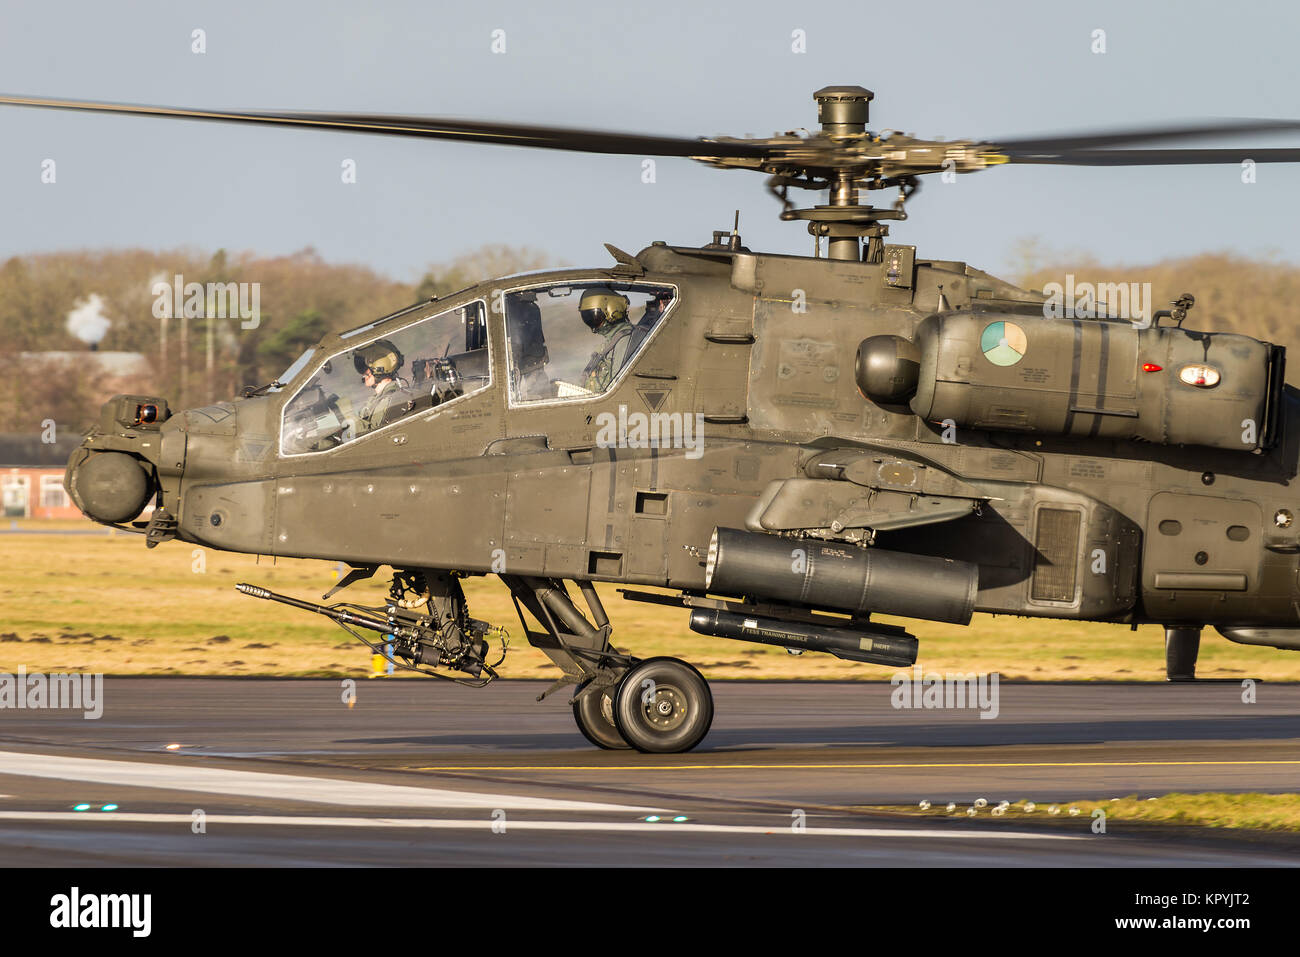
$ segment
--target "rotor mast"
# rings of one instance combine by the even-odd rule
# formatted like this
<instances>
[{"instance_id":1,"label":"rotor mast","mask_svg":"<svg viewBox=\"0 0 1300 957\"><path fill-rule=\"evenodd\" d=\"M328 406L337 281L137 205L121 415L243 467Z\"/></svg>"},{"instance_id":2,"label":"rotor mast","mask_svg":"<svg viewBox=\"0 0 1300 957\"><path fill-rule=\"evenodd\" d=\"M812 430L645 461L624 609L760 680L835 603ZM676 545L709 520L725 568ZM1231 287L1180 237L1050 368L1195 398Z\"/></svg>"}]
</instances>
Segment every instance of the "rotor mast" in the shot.
<instances>
[{"instance_id":1,"label":"rotor mast","mask_svg":"<svg viewBox=\"0 0 1300 957\"><path fill-rule=\"evenodd\" d=\"M823 134L832 137L855 138L865 135L869 114L869 103L875 97L872 92L860 86L827 86L813 94L818 107L818 118ZM809 223L809 232L815 236L828 235L828 258L857 261L861 257L859 234L856 230L831 229L829 224L814 220ZM830 191L830 206L842 208L859 207L858 191L853 173L847 170L839 170Z\"/></svg>"}]
</instances>

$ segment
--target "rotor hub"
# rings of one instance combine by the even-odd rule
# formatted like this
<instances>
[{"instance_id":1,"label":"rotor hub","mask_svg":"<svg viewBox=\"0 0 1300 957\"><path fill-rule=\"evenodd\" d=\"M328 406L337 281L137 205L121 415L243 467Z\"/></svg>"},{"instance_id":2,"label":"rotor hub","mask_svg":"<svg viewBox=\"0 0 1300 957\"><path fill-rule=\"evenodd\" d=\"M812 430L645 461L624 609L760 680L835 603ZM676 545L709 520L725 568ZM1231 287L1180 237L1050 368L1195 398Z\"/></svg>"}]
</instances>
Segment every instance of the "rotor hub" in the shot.
<instances>
[{"instance_id":1,"label":"rotor hub","mask_svg":"<svg viewBox=\"0 0 1300 957\"><path fill-rule=\"evenodd\" d=\"M865 133L869 115L869 103L875 97L872 92L859 85L826 86L813 94L814 101L818 104L818 120L822 127L822 132L831 136L858 135Z\"/></svg>"}]
</instances>

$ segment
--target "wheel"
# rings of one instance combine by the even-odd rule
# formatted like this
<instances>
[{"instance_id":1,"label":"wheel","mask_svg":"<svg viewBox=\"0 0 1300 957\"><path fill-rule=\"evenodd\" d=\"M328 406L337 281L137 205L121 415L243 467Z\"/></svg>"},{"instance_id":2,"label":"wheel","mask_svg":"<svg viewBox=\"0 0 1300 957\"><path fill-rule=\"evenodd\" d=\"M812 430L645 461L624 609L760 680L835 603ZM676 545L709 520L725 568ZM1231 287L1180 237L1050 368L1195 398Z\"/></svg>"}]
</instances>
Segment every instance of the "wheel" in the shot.
<instances>
[{"instance_id":1,"label":"wheel","mask_svg":"<svg viewBox=\"0 0 1300 957\"><path fill-rule=\"evenodd\" d=\"M573 712L576 724L584 736L593 744L600 748L610 750L627 749L631 747L620 733L614 723L613 714L613 697L617 684L581 696L573 705Z\"/></svg>"},{"instance_id":2,"label":"wheel","mask_svg":"<svg viewBox=\"0 0 1300 957\"><path fill-rule=\"evenodd\" d=\"M686 662L674 658L658 657L645 660L632 667L622 679L614 696L614 723L624 739L637 750L650 753L679 753L691 750L704 738L710 728L713 715L713 701L707 682L697 670Z\"/></svg>"}]
</instances>

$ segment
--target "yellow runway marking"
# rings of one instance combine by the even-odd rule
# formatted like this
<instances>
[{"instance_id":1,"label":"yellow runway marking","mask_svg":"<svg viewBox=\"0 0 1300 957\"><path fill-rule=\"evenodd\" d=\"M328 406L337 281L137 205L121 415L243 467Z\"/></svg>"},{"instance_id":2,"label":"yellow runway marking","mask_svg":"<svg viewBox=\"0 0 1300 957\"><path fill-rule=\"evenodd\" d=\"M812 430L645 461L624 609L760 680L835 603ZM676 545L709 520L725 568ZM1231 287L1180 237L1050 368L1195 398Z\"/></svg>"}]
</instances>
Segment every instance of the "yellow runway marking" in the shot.
<instances>
[{"instance_id":1,"label":"yellow runway marking","mask_svg":"<svg viewBox=\"0 0 1300 957\"><path fill-rule=\"evenodd\" d=\"M414 767L407 770L426 771L647 771L734 770L845 770L868 769L943 769L1125 767L1212 766L1300 765L1300 760L1208 760L1162 761L957 763L873 764L721 764L699 765L569 766L460 766Z\"/></svg>"}]
</instances>

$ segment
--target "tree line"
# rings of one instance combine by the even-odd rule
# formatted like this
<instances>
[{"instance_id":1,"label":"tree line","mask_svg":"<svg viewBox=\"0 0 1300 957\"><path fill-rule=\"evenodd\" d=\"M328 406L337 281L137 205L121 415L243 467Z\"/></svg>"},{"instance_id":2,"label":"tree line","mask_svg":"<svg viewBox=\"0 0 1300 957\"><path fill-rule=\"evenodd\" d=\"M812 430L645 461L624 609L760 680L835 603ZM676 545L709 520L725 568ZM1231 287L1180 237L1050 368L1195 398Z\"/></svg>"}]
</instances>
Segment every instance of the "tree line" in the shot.
<instances>
[{"instance_id":1,"label":"tree line","mask_svg":"<svg viewBox=\"0 0 1300 957\"><path fill-rule=\"evenodd\" d=\"M269 383L304 350L328 334L354 327L423 299L441 297L485 279L552 265L545 253L527 248L491 245L429 267L416 284L394 280L364 266L327 263L312 249L278 257L179 250L157 252L144 250L60 252L14 257L0 264L0 433L31 433L52 419L63 429L84 430L95 421L99 404L117 391L164 395L177 409L229 398L244 387ZM186 317L183 303L161 289L179 285L193 284L206 289L257 283L257 323L211 309ZM97 351L139 353L146 367L134 375L112 375L90 354L92 343Z\"/></svg>"}]
</instances>

